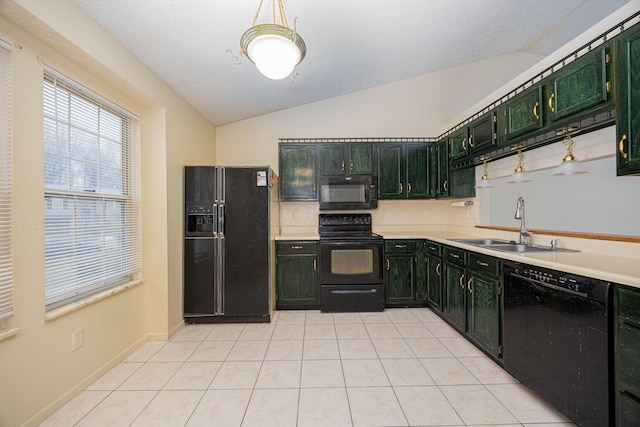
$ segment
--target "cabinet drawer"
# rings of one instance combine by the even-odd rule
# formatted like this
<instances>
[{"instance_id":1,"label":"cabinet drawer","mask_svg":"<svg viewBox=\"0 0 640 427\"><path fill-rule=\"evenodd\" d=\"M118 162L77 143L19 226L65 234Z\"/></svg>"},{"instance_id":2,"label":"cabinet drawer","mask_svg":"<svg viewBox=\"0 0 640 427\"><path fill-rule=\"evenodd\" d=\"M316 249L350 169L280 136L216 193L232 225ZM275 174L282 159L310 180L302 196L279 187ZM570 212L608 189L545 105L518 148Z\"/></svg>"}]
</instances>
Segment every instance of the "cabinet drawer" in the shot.
<instances>
[{"instance_id":1,"label":"cabinet drawer","mask_svg":"<svg viewBox=\"0 0 640 427\"><path fill-rule=\"evenodd\" d=\"M385 242L385 254L396 253L414 253L417 251L418 241L414 240L389 240Z\"/></svg>"},{"instance_id":2,"label":"cabinet drawer","mask_svg":"<svg viewBox=\"0 0 640 427\"><path fill-rule=\"evenodd\" d=\"M444 260L453 263L458 264L464 267L465 265L465 255L466 251L462 249L446 246L445 245L444 252Z\"/></svg>"},{"instance_id":3,"label":"cabinet drawer","mask_svg":"<svg viewBox=\"0 0 640 427\"><path fill-rule=\"evenodd\" d=\"M313 241L277 241L276 244L276 255L293 254L317 254L317 242Z\"/></svg>"},{"instance_id":4,"label":"cabinet drawer","mask_svg":"<svg viewBox=\"0 0 640 427\"><path fill-rule=\"evenodd\" d=\"M618 374L619 386L623 391L629 391L640 397L640 329L620 322L619 327L619 342L618 346L619 358Z\"/></svg>"},{"instance_id":5,"label":"cabinet drawer","mask_svg":"<svg viewBox=\"0 0 640 427\"><path fill-rule=\"evenodd\" d=\"M500 273L500 260L497 258L473 252L468 252L468 262L467 267L472 270L481 274L494 277L498 277Z\"/></svg>"},{"instance_id":6,"label":"cabinet drawer","mask_svg":"<svg viewBox=\"0 0 640 427\"><path fill-rule=\"evenodd\" d=\"M636 291L623 288L619 288L619 315L633 320L640 323L640 291Z\"/></svg>"},{"instance_id":7,"label":"cabinet drawer","mask_svg":"<svg viewBox=\"0 0 640 427\"><path fill-rule=\"evenodd\" d=\"M425 249L426 253L433 255L438 257L442 255L442 245L438 243L430 241L426 241L425 244Z\"/></svg>"}]
</instances>

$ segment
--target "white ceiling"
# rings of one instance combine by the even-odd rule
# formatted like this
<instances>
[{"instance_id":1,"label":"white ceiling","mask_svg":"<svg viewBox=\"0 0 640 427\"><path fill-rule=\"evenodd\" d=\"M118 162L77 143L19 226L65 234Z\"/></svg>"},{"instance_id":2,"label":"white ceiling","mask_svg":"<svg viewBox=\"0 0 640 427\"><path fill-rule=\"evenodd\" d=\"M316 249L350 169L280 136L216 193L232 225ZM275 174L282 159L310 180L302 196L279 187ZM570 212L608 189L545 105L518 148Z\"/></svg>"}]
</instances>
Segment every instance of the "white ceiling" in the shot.
<instances>
[{"instance_id":1,"label":"white ceiling","mask_svg":"<svg viewBox=\"0 0 640 427\"><path fill-rule=\"evenodd\" d=\"M110 33L216 126L324 99L498 55L520 52L548 55L624 5L630 0L317 0L284 0L289 25L298 17L297 29L307 45L307 56L295 70L300 74L295 83L288 79L273 81L262 76L248 60L234 66L228 48L239 54L239 38L251 25L260 0L72 0ZM271 18L266 9L271 0L265 0L258 24Z\"/></svg>"}]
</instances>

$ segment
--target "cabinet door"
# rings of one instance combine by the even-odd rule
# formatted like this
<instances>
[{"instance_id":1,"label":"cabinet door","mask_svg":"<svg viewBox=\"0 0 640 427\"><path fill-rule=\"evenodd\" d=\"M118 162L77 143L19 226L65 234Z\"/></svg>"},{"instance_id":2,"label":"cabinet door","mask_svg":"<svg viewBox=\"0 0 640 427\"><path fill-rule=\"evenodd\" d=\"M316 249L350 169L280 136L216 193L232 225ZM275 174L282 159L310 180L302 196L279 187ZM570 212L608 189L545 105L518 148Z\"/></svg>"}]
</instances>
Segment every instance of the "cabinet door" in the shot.
<instances>
[{"instance_id":1,"label":"cabinet door","mask_svg":"<svg viewBox=\"0 0 640 427\"><path fill-rule=\"evenodd\" d=\"M543 127L543 105L542 84L538 85L529 89L501 106L498 113L500 130L503 144L507 143L513 139L526 133L539 129Z\"/></svg>"},{"instance_id":2,"label":"cabinet door","mask_svg":"<svg viewBox=\"0 0 640 427\"><path fill-rule=\"evenodd\" d=\"M448 137L449 155L450 159L455 159L463 157L467 155L468 151L468 128L465 126L459 130Z\"/></svg>"},{"instance_id":3,"label":"cabinet door","mask_svg":"<svg viewBox=\"0 0 640 427\"><path fill-rule=\"evenodd\" d=\"M438 175L438 144L434 144L429 147L428 169L428 198L436 198L439 186L438 181L439 176Z\"/></svg>"},{"instance_id":4,"label":"cabinet door","mask_svg":"<svg viewBox=\"0 0 640 427\"><path fill-rule=\"evenodd\" d=\"M618 58L617 69L619 74L616 79L618 89L617 96L616 120L617 124L617 175L640 174L640 28L629 30L629 34L623 33L619 38L617 49Z\"/></svg>"},{"instance_id":5,"label":"cabinet door","mask_svg":"<svg viewBox=\"0 0 640 427\"><path fill-rule=\"evenodd\" d=\"M404 146L397 144L379 144L379 199L396 199L405 197L404 178L405 175Z\"/></svg>"},{"instance_id":6,"label":"cabinet door","mask_svg":"<svg viewBox=\"0 0 640 427\"><path fill-rule=\"evenodd\" d=\"M438 186L436 191L436 195L438 198L443 197L449 197L449 167L450 169L448 154L448 147L446 143L438 143L438 146L436 147L437 153L437 168Z\"/></svg>"},{"instance_id":7,"label":"cabinet door","mask_svg":"<svg viewBox=\"0 0 640 427\"><path fill-rule=\"evenodd\" d=\"M281 144L279 148L280 193L280 200L317 200L316 181L316 167L317 145L313 144L306 145L298 144Z\"/></svg>"},{"instance_id":8,"label":"cabinet door","mask_svg":"<svg viewBox=\"0 0 640 427\"><path fill-rule=\"evenodd\" d=\"M317 257L314 255L280 255L277 257L276 280L277 297L276 302L277 308L301 308L319 306L319 288L317 270Z\"/></svg>"},{"instance_id":9,"label":"cabinet door","mask_svg":"<svg viewBox=\"0 0 640 427\"><path fill-rule=\"evenodd\" d=\"M495 112L489 112L469 124L468 131L469 134L468 139L469 153L476 153L489 148L495 145L497 140L496 127L496 122L497 120Z\"/></svg>"},{"instance_id":10,"label":"cabinet door","mask_svg":"<svg viewBox=\"0 0 640 427\"><path fill-rule=\"evenodd\" d=\"M463 331L466 331L466 310L465 306L466 290L466 281L465 283L466 273L465 268L454 265L455 264L445 263L446 304L445 309L446 317Z\"/></svg>"},{"instance_id":11,"label":"cabinet door","mask_svg":"<svg viewBox=\"0 0 640 427\"><path fill-rule=\"evenodd\" d=\"M482 347L496 357L499 357L500 334L499 297L499 279L493 278L489 278L473 273L469 273L469 278L467 281L467 289L468 313L467 324L468 332L472 339Z\"/></svg>"},{"instance_id":12,"label":"cabinet door","mask_svg":"<svg viewBox=\"0 0 640 427\"><path fill-rule=\"evenodd\" d=\"M475 168L469 167L470 168L452 170L449 174L451 183L449 194L452 197L458 198L469 197L475 197L476 193L475 188Z\"/></svg>"},{"instance_id":13,"label":"cabinet door","mask_svg":"<svg viewBox=\"0 0 640 427\"><path fill-rule=\"evenodd\" d=\"M425 279L427 290L427 301L430 303L431 307L441 311L442 301L442 261L440 257L429 255L425 255L425 272L426 276Z\"/></svg>"},{"instance_id":14,"label":"cabinet door","mask_svg":"<svg viewBox=\"0 0 640 427\"><path fill-rule=\"evenodd\" d=\"M349 153L348 172L352 175L377 175L377 163L375 145L366 143L358 143L356 144L349 144Z\"/></svg>"},{"instance_id":15,"label":"cabinet door","mask_svg":"<svg viewBox=\"0 0 640 427\"><path fill-rule=\"evenodd\" d=\"M391 255L386 257L386 278L385 282L386 286L386 299L388 303L409 303L414 301L416 277L416 259L414 255Z\"/></svg>"},{"instance_id":16,"label":"cabinet door","mask_svg":"<svg viewBox=\"0 0 640 427\"><path fill-rule=\"evenodd\" d=\"M427 198L429 194L429 170L428 166L429 158L429 150L427 144L409 144L406 146L407 176L406 192L408 198Z\"/></svg>"},{"instance_id":17,"label":"cabinet door","mask_svg":"<svg viewBox=\"0 0 640 427\"><path fill-rule=\"evenodd\" d=\"M606 76L606 64L609 58L605 48L603 47L591 53L584 55L551 75L547 84L548 90L547 94L548 98L547 105L550 113L549 117L552 122L586 110L608 100L608 86Z\"/></svg>"},{"instance_id":18,"label":"cabinet door","mask_svg":"<svg viewBox=\"0 0 640 427\"><path fill-rule=\"evenodd\" d=\"M347 144L341 144L338 143L334 144L319 144L319 165L320 175L329 176L342 176L347 174L347 155L346 157Z\"/></svg>"}]
</instances>

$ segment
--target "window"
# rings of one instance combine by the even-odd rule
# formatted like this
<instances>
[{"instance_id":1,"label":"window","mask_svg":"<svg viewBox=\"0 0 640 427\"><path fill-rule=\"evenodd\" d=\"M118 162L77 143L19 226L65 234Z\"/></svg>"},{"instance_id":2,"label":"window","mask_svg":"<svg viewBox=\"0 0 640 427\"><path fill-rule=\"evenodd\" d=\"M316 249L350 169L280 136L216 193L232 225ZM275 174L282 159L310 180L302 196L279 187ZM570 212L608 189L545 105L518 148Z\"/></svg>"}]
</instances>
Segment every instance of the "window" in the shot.
<instances>
[{"instance_id":1,"label":"window","mask_svg":"<svg viewBox=\"0 0 640 427\"><path fill-rule=\"evenodd\" d=\"M115 285L129 281L140 269L140 194L138 120L135 116L47 67L44 76L44 151L45 217L45 287L47 310Z\"/></svg>"},{"instance_id":2,"label":"window","mask_svg":"<svg viewBox=\"0 0 640 427\"><path fill-rule=\"evenodd\" d=\"M11 70L11 47L0 40L0 330L7 326L2 321L13 314L13 228L12 214L13 210L12 203L12 183L11 114L12 79Z\"/></svg>"}]
</instances>

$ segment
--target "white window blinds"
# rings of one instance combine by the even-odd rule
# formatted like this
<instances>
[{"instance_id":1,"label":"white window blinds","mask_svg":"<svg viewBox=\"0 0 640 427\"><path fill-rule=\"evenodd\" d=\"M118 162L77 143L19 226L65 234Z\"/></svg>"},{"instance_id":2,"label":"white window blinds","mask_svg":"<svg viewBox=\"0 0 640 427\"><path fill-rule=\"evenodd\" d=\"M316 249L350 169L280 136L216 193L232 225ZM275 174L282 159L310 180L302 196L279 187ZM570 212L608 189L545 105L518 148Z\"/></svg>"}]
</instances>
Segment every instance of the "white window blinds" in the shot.
<instances>
[{"instance_id":1,"label":"white window blinds","mask_svg":"<svg viewBox=\"0 0 640 427\"><path fill-rule=\"evenodd\" d=\"M137 118L131 114L51 69L46 68L44 78L44 116L45 246L46 304L49 309L117 284L131 280L131 276L140 270L140 197L139 134Z\"/></svg>"},{"instance_id":2,"label":"white window blinds","mask_svg":"<svg viewBox=\"0 0 640 427\"><path fill-rule=\"evenodd\" d=\"M12 126L11 108L12 102L11 47L0 40L0 319L11 316L13 312L13 253L12 186L12 150L11 146Z\"/></svg>"}]
</instances>

